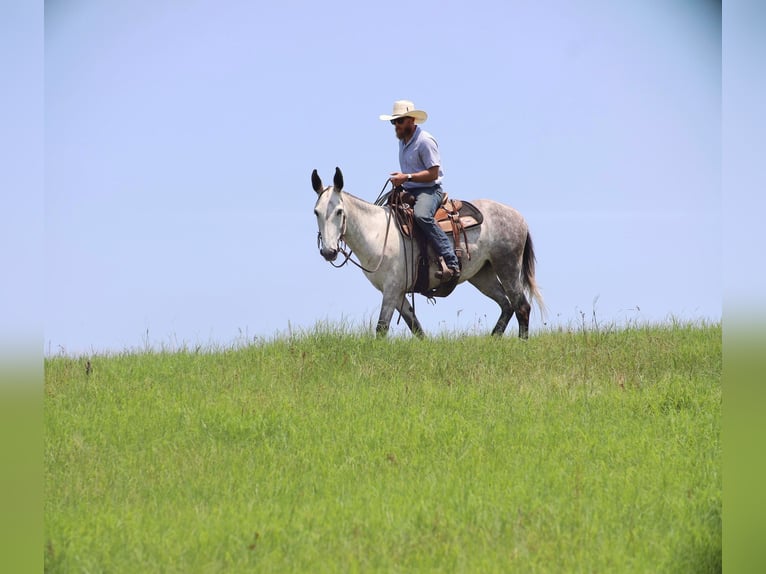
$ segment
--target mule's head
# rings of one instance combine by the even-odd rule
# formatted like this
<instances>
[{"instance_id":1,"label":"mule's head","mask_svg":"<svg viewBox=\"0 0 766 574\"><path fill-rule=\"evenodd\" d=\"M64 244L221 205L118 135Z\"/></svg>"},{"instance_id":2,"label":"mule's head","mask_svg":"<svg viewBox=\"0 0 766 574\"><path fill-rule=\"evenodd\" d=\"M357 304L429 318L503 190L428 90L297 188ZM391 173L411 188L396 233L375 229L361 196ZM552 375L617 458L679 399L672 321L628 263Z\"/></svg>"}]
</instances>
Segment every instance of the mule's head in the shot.
<instances>
[{"instance_id":1,"label":"mule's head","mask_svg":"<svg viewBox=\"0 0 766 574\"><path fill-rule=\"evenodd\" d=\"M343 187L343 177L340 169L336 167L333 185L324 187L316 169L312 173L312 186L318 196L314 211L317 221L319 236L320 253L328 261L334 261L339 253L340 245L346 226L346 216L341 191Z\"/></svg>"}]
</instances>

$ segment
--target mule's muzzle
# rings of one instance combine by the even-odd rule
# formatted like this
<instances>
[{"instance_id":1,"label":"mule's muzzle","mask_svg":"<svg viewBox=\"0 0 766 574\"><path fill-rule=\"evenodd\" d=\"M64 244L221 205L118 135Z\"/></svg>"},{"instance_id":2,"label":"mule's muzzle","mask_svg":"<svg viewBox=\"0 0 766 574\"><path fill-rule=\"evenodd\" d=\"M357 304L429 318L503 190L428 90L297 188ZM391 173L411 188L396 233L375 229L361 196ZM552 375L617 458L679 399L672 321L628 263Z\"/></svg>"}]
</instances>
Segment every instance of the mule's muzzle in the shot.
<instances>
[{"instance_id":1,"label":"mule's muzzle","mask_svg":"<svg viewBox=\"0 0 766 574\"><path fill-rule=\"evenodd\" d=\"M339 252L339 249L335 249L327 248L323 242L321 232L317 233L317 246L322 256L326 261L331 262L335 260Z\"/></svg>"},{"instance_id":2,"label":"mule's muzzle","mask_svg":"<svg viewBox=\"0 0 766 574\"><path fill-rule=\"evenodd\" d=\"M335 261L338 255L339 251L336 249L330 249L323 247L320 249L320 253L325 260L330 262Z\"/></svg>"}]
</instances>

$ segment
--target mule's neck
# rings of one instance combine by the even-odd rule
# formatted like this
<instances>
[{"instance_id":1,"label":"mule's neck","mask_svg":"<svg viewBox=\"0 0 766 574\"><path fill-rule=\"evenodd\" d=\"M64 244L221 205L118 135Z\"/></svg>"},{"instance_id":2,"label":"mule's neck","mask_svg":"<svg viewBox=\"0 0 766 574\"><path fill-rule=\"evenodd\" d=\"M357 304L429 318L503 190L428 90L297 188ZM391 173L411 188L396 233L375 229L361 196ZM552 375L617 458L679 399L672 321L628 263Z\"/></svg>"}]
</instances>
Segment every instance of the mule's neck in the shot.
<instances>
[{"instance_id":1,"label":"mule's neck","mask_svg":"<svg viewBox=\"0 0 766 574\"><path fill-rule=\"evenodd\" d=\"M386 236L386 229L391 222L386 209L356 197L346 192L342 192L342 196L346 215L346 230L344 238L346 243L354 252L363 266L368 267L374 267L382 257ZM388 232L388 239L389 245L394 239L395 232Z\"/></svg>"}]
</instances>

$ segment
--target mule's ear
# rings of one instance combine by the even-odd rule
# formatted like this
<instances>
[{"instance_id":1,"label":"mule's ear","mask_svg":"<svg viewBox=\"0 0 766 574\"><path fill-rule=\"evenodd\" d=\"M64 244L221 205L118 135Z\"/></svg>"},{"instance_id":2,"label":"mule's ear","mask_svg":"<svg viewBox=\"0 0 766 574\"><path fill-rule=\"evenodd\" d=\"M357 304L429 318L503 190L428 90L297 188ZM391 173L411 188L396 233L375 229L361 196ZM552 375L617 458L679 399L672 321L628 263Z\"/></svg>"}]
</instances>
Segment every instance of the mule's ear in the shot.
<instances>
[{"instance_id":1,"label":"mule's ear","mask_svg":"<svg viewBox=\"0 0 766 574\"><path fill-rule=\"evenodd\" d=\"M320 193L323 188L321 180L315 168L312 173L312 182L313 188L316 193Z\"/></svg>"},{"instance_id":2,"label":"mule's ear","mask_svg":"<svg viewBox=\"0 0 766 574\"><path fill-rule=\"evenodd\" d=\"M340 168L336 167L334 178L334 187L339 191L343 189L344 182L343 181L343 176L341 171Z\"/></svg>"}]
</instances>

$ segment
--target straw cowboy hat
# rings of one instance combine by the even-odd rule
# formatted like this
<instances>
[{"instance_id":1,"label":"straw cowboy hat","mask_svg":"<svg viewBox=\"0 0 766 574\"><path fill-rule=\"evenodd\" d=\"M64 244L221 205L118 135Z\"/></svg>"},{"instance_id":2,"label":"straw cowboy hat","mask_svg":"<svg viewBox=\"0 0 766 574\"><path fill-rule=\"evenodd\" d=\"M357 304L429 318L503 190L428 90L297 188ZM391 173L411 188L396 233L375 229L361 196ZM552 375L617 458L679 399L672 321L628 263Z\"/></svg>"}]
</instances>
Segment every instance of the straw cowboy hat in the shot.
<instances>
[{"instance_id":1,"label":"straw cowboy hat","mask_svg":"<svg viewBox=\"0 0 766 574\"><path fill-rule=\"evenodd\" d=\"M380 119L386 121L395 119L401 117L413 117L416 124L424 123L428 117L426 111L416 110L413 102L406 100L399 100L394 102L392 115L379 115Z\"/></svg>"}]
</instances>

